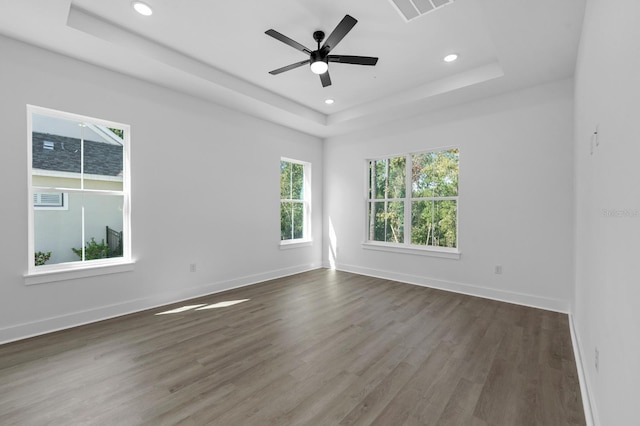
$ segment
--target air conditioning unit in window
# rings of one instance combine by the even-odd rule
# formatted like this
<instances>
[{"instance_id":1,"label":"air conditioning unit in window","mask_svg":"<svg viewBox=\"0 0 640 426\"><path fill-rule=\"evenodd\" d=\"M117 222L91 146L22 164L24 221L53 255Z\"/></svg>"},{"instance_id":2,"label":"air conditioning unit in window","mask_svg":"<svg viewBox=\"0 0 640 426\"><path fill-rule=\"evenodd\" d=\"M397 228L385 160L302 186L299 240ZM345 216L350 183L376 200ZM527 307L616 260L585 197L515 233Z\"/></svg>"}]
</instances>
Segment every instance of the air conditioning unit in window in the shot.
<instances>
[{"instance_id":1,"label":"air conditioning unit in window","mask_svg":"<svg viewBox=\"0 0 640 426\"><path fill-rule=\"evenodd\" d=\"M34 207L64 207L64 198L63 193L34 193L33 195Z\"/></svg>"}]
</instances>

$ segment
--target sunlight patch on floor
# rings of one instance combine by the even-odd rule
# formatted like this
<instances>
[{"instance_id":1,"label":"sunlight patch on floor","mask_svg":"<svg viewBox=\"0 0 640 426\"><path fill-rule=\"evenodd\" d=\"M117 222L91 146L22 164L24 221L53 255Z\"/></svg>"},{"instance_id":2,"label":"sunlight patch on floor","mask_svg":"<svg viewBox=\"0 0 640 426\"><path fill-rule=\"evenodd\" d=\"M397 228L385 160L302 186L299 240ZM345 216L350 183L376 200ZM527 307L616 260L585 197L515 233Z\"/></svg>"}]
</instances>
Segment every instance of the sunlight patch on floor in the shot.
<instances>
[{"instance_id":1,"label":"sunlight patch on floor","mask_svg":"<svg viewBox=\"0 0 640 426\"><path fill-rule=\"evenodd\" d=\"M197 305L187 305L167 311L155 314L156 315L162 315L179 313L187 311L207 305L205 304L199 304Z\"/></svg>"},{"instance_id":2,"label":"sunlight patch on floor","mask_svg":"<svg viewBox=\"0 0 640 426\"><path fill-rule=\"evenodd\" d=\"M241 299L239 300L233 300L220 302L213 304L208 304L186 305L181 307L166 311L154 314L157 315L163 315L180 313L192 310L197 311L228 307L231 306L251 300L249 299Z\"/></svg>"},{"instance_id":3,"label":"sunlight patch on floor","mask_svg":"<svg viewBox=\"0 0 640 426\"><path fill-rule=\"evenodd\" d=\"M196 310L205 310L219 308L231 306L251 300L249 299L242 299L240 300L236 300L220 302L218 303L212 304L202 307L197 308Z\"/></svg>"}]
</instances>

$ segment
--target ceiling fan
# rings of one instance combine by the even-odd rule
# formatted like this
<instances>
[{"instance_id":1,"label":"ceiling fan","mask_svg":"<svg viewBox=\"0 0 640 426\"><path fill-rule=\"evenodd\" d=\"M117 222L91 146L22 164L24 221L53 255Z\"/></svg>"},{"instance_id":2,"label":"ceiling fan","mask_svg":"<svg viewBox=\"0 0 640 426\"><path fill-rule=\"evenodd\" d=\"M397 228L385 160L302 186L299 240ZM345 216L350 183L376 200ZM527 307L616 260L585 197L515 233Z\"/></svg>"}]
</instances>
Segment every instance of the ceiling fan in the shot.
<instances>
[{"instance_id":1,"label":"ceiling fan","mask_svg":"<svg viewBox=\"0 0 640 426\"><path fill-rule=\"evenodd\" d=\"M283 67L269 72L270 74L275 75L309 64L312 72L319 75L323 88L332 84L328 70L328 62L334 62L348 64L365 65L372 66L376 65L378 58L372 57L345 55L331 55L329 54L335 47L357 23L357 20L349 15L346 15L324 42L321 47L321 44L325 37L324 31L315 31L312 36L317 43L317 50L312 50L282 34L272 29L265 31L266 34L310 56L309 59L289 65Z\"/></svg>"}]
</instances>

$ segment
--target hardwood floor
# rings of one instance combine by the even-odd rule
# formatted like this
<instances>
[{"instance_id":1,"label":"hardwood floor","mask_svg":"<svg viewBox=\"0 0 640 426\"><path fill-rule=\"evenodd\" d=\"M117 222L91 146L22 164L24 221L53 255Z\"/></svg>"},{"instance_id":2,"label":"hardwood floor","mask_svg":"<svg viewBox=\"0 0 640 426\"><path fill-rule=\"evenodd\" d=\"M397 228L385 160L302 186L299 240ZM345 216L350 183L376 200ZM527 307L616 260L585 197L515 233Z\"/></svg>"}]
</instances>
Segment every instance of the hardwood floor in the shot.
<instances>
[{"instance_id":1,"label":"hardwood floor","mask_svg":"<svg viewBox=\"0 0 640 426\"><path fill-rule=\"evenodd\" d=\"M495 425L585 425L567 315L362 276L328 270L318 270L140 313L0 346L0 424L5 425L139 425ZM241 299L250 299L232 306L155 315L185 305L210 304Z\"/></svg>"}]
</instances>

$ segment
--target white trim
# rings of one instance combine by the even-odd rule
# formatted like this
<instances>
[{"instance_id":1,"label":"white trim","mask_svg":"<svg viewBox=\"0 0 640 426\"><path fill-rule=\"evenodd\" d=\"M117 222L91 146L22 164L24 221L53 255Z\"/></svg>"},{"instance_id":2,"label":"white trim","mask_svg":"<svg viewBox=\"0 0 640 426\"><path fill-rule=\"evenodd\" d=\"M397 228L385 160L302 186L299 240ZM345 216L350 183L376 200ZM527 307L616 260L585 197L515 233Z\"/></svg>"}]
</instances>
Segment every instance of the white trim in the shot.
<instances>
[{"instance_id":1,"label":"white trim","mask_svg":"<svg viewBox=\"0 0 640 426\"><path fill-rule=\"evenodd\" d=\"M569 313L569 301L516 292L512 292L473 284L462 283L437 279L424 276L420 276L345 264L337 264L334 269L347 272L406 283L409 284L432 288L478 297L525 306L557 312L567 314Z\"/></svg>"},{"instance_id":2,"label":"white trim","mask_svg":"<svg viewBox=\"0 0 640 426\"><path fill-rule=\"evenodd\" d=\"M58 316L45 318L33 321L0 328L0 344L3 344L53 332L147 310L195 298L214 294L230 290L321 268L320 264L313 263L299 265L217 282L192 288L188 288L154 295L149 297L141 298L91 309L79 311Z\"/></svg>"},{"instance_id":3,"label":"white trim","mask_svg":"<svg viewBox=\"0 0 640 426\"><path fill-rule=\"evenodd\" d=\"M35 210L33 204L33 199L34 189L32 183L33 147L32 149L33 141L32 132L33 122L32 117L34 111L37 111L37 107L27 105L26 111L27 117L27 190L28 197L27 212L28 216L27 257L28 261L27 266L29 270L35 269L35 245L34 230Z\"/></svg>"},{"instance_id":4,"label":"white trim","mask_svg":"<svg viewBox=\"0 0 640 426\"><path fill-rule=\"evenodd\" d=\"M37 266L35 270L24 274L24 285L33 285L83 278L102 275L132 271L134 270L135 261L122 261L121 258L111 258L103 260L95 260L62 264Z\"/></svg>"},{"instance_id":5,"label":"white trim","mask_svg":"<svg viewBox=\"0 0 640 426\"><path fill-rule=\"evenodd\" d=\"M34 176L51 177L63 178L72 179L80 179L81 173L61 171L32 168L33 174ZM106 181L113 182L122 182L124 177L120 176L112 176L84 173L84 180Z\"/></svg>"},{"instance_id":6,"label":"white trim","mask_svg":"<svg viewBox=\"0 0 640 426\"><path fill-rule=\"evenodd\" d=\"M101 119L63 111L27 104L28 114L35 113L66 120L70 120L85 121L89 119L91 123L107 127L118 128L125 131L125 137L129 126L129 125L124 124L109 120ZM29 129L31 129L30 125Z\"/></svg>"},{"instance_id":7,"label":"white trim","mask_svg":"<svg viewBox=\"0 0 640 426\"><path fill-rule=\"evenodd\" d=\"M308 247L313 245L313 241L309 239L295 239L293 240L281 240L279 246L281 250L287 249L291 249L303 247Z\"/></svg>"},{"instance_id":8,"label":"white trim","mask_svg":"<svg viewBox=\"0 0 640 426\"><path fill-rule=\"evenodd\" d=\"M586 422L586 426L594 426L601 423L595 421L598 418L595 404L592 403L589 382L585 373L585 368L583 352L578 335L575 328L575 323L573 314L569 314L569 325L573 349L580 387L582 401Z\"/></svg>"},{"instance_id":9,"label":"white trim","mask_svg":"<svg viewBox=\"0 0 640 426\"><path fill-rule=\"evenodd\" d=\"M462 253L456 249L444 247L426 246L422 246L403 244L399 244L384 242L366 241L361 244L363 249L382 251L407 254L453 259L460 259Z\"/></svg>"},{"instance_id":10,"label":"white trim","mask_svg":"<svg viewBox=\"0 0 640 426\"><path fill-rule=\"evenodd\" d=\"M124 196L125 192L120 190L90 189L71 188L59 187L36 186L32 186L33 192L63 192L67 193L90 194L111 195L120 196Z\"/></svg>"},{"instance_id":11,"label":"white trim","mask_svg":"<svg viewBox=\"0 0 640 426\"><path fill-rule=\"evenodd\" d=\"M282 162L283 161L293 163L305 166L305 165L310 164L309 162L301 160L299 160L283 156L283 157L280 158Z\"/></svg>"},{"instance_id":12,"label":"white trim","mask_svg":"<svg viewBox=\"0 0 640 426\"><path fill-rule=\"evenodd\" d=\"M366 162L373 161L381 160L406 156L435 152L446 151L454 149L460 149L458 145L446 145L444 146L431 148L426 150L414 151L407 151L400 153L395 153L377 156L367 157Z\"/></svg>"}]
</instances>

